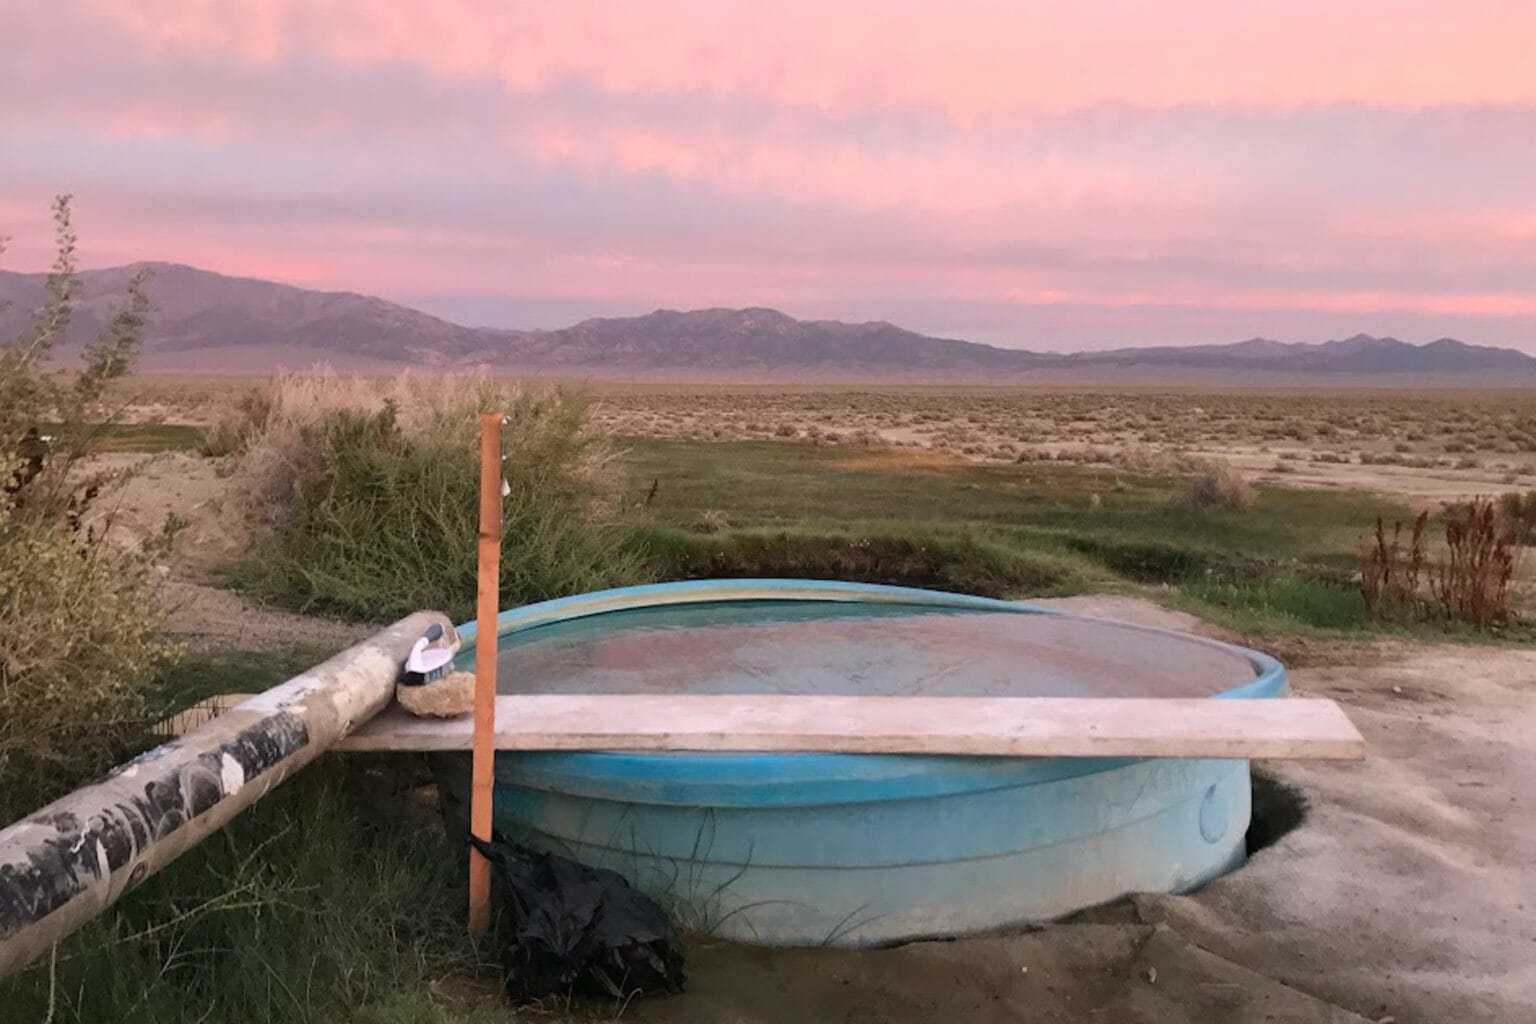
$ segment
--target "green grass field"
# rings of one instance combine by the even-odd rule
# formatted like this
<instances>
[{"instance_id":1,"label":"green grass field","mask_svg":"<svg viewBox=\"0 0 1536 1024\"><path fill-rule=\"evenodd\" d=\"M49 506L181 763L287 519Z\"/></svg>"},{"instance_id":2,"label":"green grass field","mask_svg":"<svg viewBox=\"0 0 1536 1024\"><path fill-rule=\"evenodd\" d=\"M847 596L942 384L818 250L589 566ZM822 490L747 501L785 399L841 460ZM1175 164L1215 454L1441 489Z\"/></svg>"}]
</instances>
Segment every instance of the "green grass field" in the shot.
<instances>
[{"instance_id":1,"label":"green grass field","mask_svg":"<svg viewBox=\"0 0 1536 1024\"><path fill-rule=\"evenodd\" d=\"M117 453L124 452L153 453L184 450L196 451L203 445L206 434L205 427L182 424L137 423L108 423L97 427L92 444L92 450L97 453ZM62 429L58 424L41 424L40 429L44 435L56 433Z\"/></svg>"},{"instance_id":2,"label":"green grass field","mask_svg":"<svg viewBox=\"0 0 1536 1024\"><path fill-rule=\"evenodd\" d=\"M1015 597L1111 590L1144 594L1255 636L1293 633L1402 631L1463 636L1470 631L1436 622L1384 624L1369 617L1354 580L1360 540L1381 516L1390 522L1412 516L1398 501L1358 491L1261 488L1246 511L1192 508L1178 502L1179 478L1131 474L1108 467L1036 462L1006 465L949 462L901 450L857 449L771 442L676 442L624 441L621 461L628 475L628 500L642 509L640 540L663 576L750 575L840 576Z\"/></svg>"}]
</instances>

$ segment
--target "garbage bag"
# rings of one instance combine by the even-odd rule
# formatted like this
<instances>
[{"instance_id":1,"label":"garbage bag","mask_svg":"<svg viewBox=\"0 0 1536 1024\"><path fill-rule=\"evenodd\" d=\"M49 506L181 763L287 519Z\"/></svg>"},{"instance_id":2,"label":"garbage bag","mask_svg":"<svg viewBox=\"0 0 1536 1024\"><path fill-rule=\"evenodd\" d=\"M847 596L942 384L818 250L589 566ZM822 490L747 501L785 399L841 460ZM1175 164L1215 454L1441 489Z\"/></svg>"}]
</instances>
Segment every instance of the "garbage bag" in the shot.
<instances>
[{"instance_id":1,"label":"garbage bag","mask_svg":"<svg viewBox=\"0 0 1536 1024\"><path fill-rule=\"evenodd\" d=\"M524 1002L567 993L616 998L683 991L684 952L672 922L656 903L633 888L620 874L499 840L487 844L473 837L469 840L490 860L498 891L499 911L495 938L501 948L506 993L515 1001Z\"/></svg>"}]
</instances>

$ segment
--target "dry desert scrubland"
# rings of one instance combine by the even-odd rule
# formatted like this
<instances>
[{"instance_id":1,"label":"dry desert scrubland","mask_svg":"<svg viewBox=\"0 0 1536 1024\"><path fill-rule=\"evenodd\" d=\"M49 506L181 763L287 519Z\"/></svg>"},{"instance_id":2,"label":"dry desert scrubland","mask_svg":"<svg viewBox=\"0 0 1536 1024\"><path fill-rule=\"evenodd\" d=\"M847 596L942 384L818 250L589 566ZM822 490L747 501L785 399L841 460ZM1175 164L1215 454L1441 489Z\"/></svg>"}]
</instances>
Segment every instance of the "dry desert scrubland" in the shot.
<instances>
[{"instance_id":1,"label":"dry desert scrubland","mask_svg":"<svg viewBox=\"0 0 1536 1024\"><path fill-rule=\"evenodd\" d=\"M535 381L579 387L593 397L593 427L616 437L712 441L779 440L861 448L892 448L991 463L1049 460L1119 466L1131 471L1177 471L1191 459L1216 457L1228 461L1252 480L1299 486L1361 488L1430 503L1536 485L1536 392L1529 389L1195 388L1146 387L1115 389L881 385L630 384L600 381ZM119 389L126 416L137 422L214 426L258 384L250 379L164 375L135 377Z\"/></svg>"}]
</instances>

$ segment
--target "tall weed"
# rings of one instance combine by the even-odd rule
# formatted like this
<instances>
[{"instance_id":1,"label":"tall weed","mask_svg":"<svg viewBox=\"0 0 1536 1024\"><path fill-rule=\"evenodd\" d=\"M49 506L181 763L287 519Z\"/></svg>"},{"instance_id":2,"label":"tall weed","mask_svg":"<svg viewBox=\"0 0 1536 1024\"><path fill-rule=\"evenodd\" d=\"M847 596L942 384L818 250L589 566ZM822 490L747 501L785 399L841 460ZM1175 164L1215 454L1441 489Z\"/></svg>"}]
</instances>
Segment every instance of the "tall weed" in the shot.
<instances>
[{"instance_id":1,"label":"tall weed","mask_svg":"<svg viewBox=\"0 0 1536 1024\"><path fill-rule=\"evenodd\" d=\"M121 305L97 340L84 348L83 365L70 376L51 370L50 361L67 339L77 289L69 196L60 196L54 206L58 253L48 286L48 299L23 337L0 344L0 666L0 813L22 812L53 797L108 766L153 713L148 696L151 680L179 651L159 635L166 615L155 600L152 566L145 554L127 551L81 523L88 508L114 482L107 475L90 475L81 464L113 418L104 405L106 384L126 374L137 351L148 307L140 278L133 279ZM45 421L61 424L46 441L38 429Z\"/></svg>"},{"instance_id":2,"label":"tall weed","mask_svg":"<svg viewBox=\"0 0 1536 1024\"><path fill-rule=\"evenodd\" d=\"M1446 620L1482 629L1511 622L1514 617L1514 579L1520 551L1520 523L1506 514L1506 508L1484 497L1450 509L1444 523L1444 547L1431 550L1426 539L1427 512L1419 514L1403 543L1403 523L1395 523L1389 540L1382 518L1377 519L1374 536L1361 541L1360 590L1370 613L1380 618L1422 618L1437 610Z\"/></svg>"},{"instance_id":3,"label":"tall weed","mask_svg":"<svg viewBox=\"0 0 1536 1024\"><path fill-rule=\"evenodd\" d=\"M1373 536L1361 542L1360 590L1368 611L1373 615L1396 616L1416 614L1421 607L1421 579L1427 563L1425 540L1425 529L1429 515L1426 510L1415 519L1404 544L1402 522L1395 523L1389 541L1383 517L1377 517Z\"/></svg>"},{"instance_id":4,"label":"tall weed","mask_svg":"<svg viewBox=\"0 0 1536 1024\"><path fill-rule=\"evenodd\" d=\"M1503 515L1491 500L1478 498L1452 512L1446 523L1447 552L1443 560L1431 569L1430 587L1447 618L1481 627L1509 621L1511 615L1511 590L1519 548L1517 526Z\"/></svg>"}]
</instances>

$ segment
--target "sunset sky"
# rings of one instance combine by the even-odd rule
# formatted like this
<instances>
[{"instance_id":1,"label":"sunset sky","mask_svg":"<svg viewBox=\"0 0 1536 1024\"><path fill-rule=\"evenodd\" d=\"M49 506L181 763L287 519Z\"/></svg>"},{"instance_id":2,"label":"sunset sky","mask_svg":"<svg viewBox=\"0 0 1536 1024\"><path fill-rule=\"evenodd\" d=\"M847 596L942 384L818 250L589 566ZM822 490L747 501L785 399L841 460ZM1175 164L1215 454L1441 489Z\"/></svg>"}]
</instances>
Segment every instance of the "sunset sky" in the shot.
<instances>
[{"instance_id":1,"label":"sunset sky","mask_svg":"<svg viewBox=\"0 0 1536 1024\"><path fill-rule=\"evenodd\" d=\"M1443 335L1536 351L1536 3L1531 0L1213 0L750 2L535 3L525 0L0 0L0 233L11 237L3 268L41 270L49 259L48 197L72 190L86 266L156 258L321 288L371 292L467 323L530 327L666 307L772 305L799 316L889 320L922 331L1041 350L1237 340L1254 334L1309 342L1366 331L1423 342Z\"/></svg>"}]
</instances>

